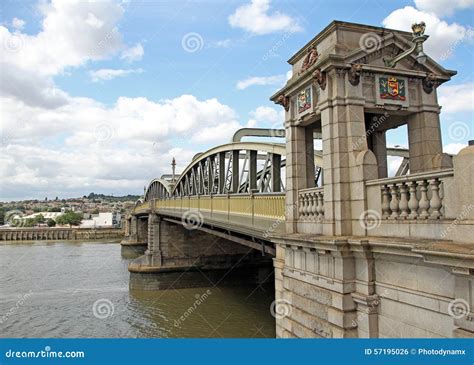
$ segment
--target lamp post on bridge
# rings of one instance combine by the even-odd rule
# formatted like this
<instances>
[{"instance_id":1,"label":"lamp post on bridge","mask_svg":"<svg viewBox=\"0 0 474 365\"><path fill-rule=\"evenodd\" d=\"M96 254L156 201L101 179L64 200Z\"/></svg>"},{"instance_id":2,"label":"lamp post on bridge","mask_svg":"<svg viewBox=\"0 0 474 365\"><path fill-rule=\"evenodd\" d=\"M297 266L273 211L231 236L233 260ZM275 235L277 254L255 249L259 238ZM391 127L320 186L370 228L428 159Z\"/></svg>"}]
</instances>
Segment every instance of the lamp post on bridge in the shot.
<instances>
[{"instance_id":1,"label":"lamp post on bridge","mask_svg":"<svg viewBox=\"0 0 474 365\"><path fill-rule=\"evenodd\" d=\"M174 157L173 156L171 165L172 167L172 180L174 183L175 179L175 173L176 161Z\"/></svg>"}]
</instances>

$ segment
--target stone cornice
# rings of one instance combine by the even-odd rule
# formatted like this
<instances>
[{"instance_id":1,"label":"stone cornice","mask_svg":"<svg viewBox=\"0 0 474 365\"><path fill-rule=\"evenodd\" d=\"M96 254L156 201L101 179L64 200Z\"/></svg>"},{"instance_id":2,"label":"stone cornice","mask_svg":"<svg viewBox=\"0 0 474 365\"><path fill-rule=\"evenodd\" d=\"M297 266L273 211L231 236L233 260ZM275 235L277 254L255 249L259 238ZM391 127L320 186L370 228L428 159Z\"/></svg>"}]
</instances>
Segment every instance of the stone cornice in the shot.
<instances>
[{"instance_id":1,"label":"stone cornice","mask_svg":"<svg viewBox=\"0 0 474 365\"><path fill-rule=\"evenodd\" d=\"M340 252L351 253L375 253L418 258L422 258L424 262L456 268L461 268L474 269L474 244L460 243L449 241L395 237L391 238L381 237L371 237L361 238L346 236L335 237L333 236L317 236L306 234L288 234L271 237L271 241L281 245L301 247L329 253Z\"/></svg>"}]
</instances>

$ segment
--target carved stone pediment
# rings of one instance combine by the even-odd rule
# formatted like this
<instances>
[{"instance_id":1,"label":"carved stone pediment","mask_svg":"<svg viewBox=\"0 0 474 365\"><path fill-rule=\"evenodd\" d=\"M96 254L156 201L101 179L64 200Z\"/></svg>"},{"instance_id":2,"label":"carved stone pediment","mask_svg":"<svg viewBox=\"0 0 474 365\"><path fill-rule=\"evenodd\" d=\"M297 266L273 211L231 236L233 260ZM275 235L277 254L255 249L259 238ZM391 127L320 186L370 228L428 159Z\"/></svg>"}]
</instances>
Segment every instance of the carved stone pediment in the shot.
<instances>
[{"instance_id":1,"label":"carved stone pediment","mask_svg":"<svg viewBox=\"0 0 474 365\"><path fill-rule=\"evenodd\" d=\"M344 61L349 64L361 64L366 66L370 66L388 68L384 63L384 59L391 59L395 57L410 48L413 44L408 40L396 34L389 33L385 38L379 38L368 46L361 43L360 48L348 53ZM411 54L401 61L392 69L398 72L406 70L408 72L418 71L427 74L433 74L440 83L448 80L456 73L445 69L439 64L429 57L423 65L416 60L415 54Z\"/></svg>"}]
</instances>

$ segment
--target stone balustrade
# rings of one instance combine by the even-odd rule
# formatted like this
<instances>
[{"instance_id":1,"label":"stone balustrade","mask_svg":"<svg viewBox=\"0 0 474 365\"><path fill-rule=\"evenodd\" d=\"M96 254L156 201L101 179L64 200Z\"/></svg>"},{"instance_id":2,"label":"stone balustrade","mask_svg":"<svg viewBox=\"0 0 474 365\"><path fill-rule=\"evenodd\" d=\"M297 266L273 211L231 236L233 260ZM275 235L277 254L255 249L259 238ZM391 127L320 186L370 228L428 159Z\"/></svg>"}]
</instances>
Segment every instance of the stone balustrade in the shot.
<instances>
[{"instance_id":1,"label":"stone balustrade","mask_svg":"<svg viewBox=\"0 0 474 365\"><path fill-rule=\"evenodd\" d=\"M382 219L393 220L410 220L441 219L445 217L444 187L445 179L453 177L453 169L434 171L427 173L409 175L398 178L392 178L367 182L367 186L372 186L377 183L380 187L381 199L381 213Z\"/></svg>"},{"instance_id":2,"label":"stone balustrade","mask_svg":"<svg viewBox=\"0 0 474 365\"><path fill-rule=\"evenodd\" d=\"M298 206L299 220L306 221L321 221L324 217L324 195L322 186L317 188L312 188L299 190L298 195Z\"/></svg>"}]
</instances>

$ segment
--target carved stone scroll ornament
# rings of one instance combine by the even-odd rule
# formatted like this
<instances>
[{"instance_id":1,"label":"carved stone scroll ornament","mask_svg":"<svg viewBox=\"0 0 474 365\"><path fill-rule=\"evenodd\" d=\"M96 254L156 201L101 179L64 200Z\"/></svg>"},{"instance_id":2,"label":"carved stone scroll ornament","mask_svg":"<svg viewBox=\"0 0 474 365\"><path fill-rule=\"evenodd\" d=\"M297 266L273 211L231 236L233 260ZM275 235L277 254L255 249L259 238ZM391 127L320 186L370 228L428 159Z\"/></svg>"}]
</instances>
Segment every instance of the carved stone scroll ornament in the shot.
<instances>
[{"instance_id":1,"label":"carved stone scroll ornament","mask_svg":"<svg viewBox=\"0 0 474 365\"><path fill-rule=\"evenodd\" d=\"M304 73L307 70L313 65L314 65L317 60L319 56L315 46L314 46L309 49L307 54L304 60L303 59L303 64L300 72L298 73L300 74Z\"/></svg>"},{"instance_id":2,"label":"carved stone scroll ornament","mask_svg":"<svg viewBox=\"0 0 474 365\"><path fill-rule=\"evenodd\" d=\"M323 90L325 90L326 86L326 73L321 71L320 69L316 69L312 74L314 82Z\"/></svg>"},{"instance_id":3,"label":"carved stone scroll ornament","mask_svg":"<svg viewBox=\"0 0 474 365\"><path fill-rule=\"evenodd\" d=\"M423 90L428 94L430 94L433 90L435 88L439 85L438 84L436 80L436 76L432 73L429 73L422 81Z\"/></svg>"},{"instance_id":4,"label":"carved stone scroll ornament","mask_svg":"<svg viewBox=\"0 0 474 365\"><path fill-rule=\"evenodd\" d=\"M348 74L348 79L351 85L356 86L359 84L362 70L362 65L360 64L352 64Z\"/></svg>"},{"instance_id":5,"label":"carved stone scroll ornament","mask_svg":"<svg viewBox=\"0 0 474 365\"><path fill-rule=\"evenodd\" d=\"M285 94L280 94L275 102L275 104L277 104L282 105L287 113L289 110L289 106L290 102L289 101L289 97L284 95Z\"/></svg>"}]
</instances>

